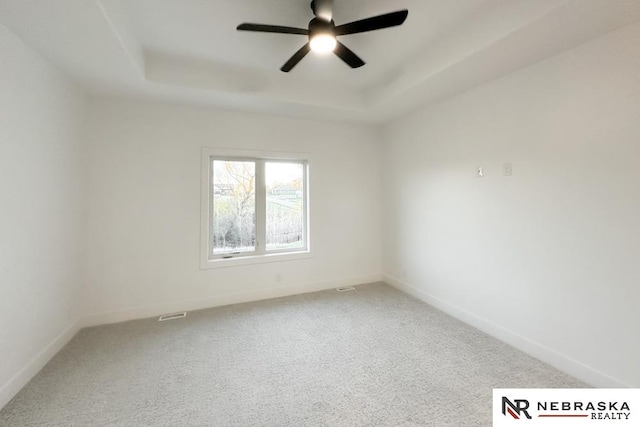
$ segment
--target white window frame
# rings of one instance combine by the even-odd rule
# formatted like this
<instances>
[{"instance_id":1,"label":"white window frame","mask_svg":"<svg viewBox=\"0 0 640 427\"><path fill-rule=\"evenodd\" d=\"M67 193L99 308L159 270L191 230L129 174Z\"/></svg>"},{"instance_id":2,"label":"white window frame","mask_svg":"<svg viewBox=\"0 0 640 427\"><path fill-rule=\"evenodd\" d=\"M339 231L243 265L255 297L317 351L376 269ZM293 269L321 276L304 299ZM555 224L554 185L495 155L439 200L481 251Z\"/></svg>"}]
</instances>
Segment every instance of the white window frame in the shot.
<instances>
[{"instance_id":1,"label":"white window frame","mask_svg":"<svg viewBox=\"0 0 640 427\"><path fill-rule=\"evenodd\" d=\"M201 202L201 245L200 268L205 269L270 262L287 261L312 257L310 247L309 170L311 161L308 153L277 152L205 147L202 149ZM210 234L211 230L213 186L212 181L212 160L249 161L255 162L256 181L255 185L256 231L256 251L234 254L212 254ZM300 248L281 250L266 250L266 199L265 172L264 168L266 162L292 162L304 164L304 190L303 213L304 222L303 233L304 247Z\"/></svg>"}]
</instances>

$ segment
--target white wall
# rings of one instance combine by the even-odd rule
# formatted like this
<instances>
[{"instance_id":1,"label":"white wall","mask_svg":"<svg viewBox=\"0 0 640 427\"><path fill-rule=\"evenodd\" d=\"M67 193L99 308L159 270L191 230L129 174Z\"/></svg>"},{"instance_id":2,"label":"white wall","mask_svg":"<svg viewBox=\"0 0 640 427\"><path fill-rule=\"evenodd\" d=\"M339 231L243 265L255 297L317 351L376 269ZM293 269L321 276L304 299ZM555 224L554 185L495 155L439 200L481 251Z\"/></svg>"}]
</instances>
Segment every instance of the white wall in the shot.
<instances>
[{"instance_id":1,"label":"white wall","mask_svg":"<svg viewBox=\"0 0 640 427\"><path fill-rule=\"evenodd\" d=\"M383 259L387 280L449 312L589 382L601 386L640 386L640 309L640 47L640 26L634 25L605 36L391 124L385 131L383 194ZM502 176L502 162L512 162L513 176ZM477 165L485 167L485 178L474 176Z\"/></svg>"},{"instance_id":2,"label":"white wall","mask_svg":"<svg viewBox=\"0 0 640 427\"><path fill-rule=\"evenodd\" d=\"M84 216L82 201L83 186L82 173L81 122L84 109L84 97L70 82L4 27L0 26L0 326L0 408L4 405L77 330L76 322L81 314L79 269Z\"/></svg>"},{"instance_id":3,"label":"white wall","mask_svg":"<svg viewBox=\"0 0 640 427\"><path fill-rule=\"evenodd\" d=\"M87 268L86 309L91 314L89 324L109 322L185 309L191 309L320 289L381 279L379 143L372 128L176 106L95 99L90 109L88 124L89 142ZM313 155L310 171L312 259L205 270L199 270L200 218L200 149L205 146L278 151L306 151Z\"/></svg>"}]
</instances>

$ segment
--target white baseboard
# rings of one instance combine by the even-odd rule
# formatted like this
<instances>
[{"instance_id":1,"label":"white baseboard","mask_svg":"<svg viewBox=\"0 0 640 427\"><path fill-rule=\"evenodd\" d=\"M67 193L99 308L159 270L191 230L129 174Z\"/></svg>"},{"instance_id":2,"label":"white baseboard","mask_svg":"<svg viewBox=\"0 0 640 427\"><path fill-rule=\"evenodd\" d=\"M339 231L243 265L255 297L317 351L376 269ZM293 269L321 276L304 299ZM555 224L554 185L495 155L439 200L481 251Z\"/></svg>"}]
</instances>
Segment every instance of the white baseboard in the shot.
<instances>
[{"instance_id":1,"label":"white baseboard","mask_svg":"<svg viewBox=\"0 0 640 427\"><path fill-rule=\"evenodd\" d=\"M50 361L73 337L74 337L81 328L81 320L78 319L63 331L55 338L8 381L0 387L0 410Z\"/></svg>"},{"instance_id":2,"label":"white baseboard","mask_svg":"<svg viewBox=\"0 0 640 427\"><path fill-rule=\"evenodd\" d=\"M367 283L382 281L382 273L368 275L324 281L262 289L253 291L185 301L99 313L87 315L76 321L62 332L30 361L6 383L0 387L0 410L77 334L81 328L157 316L166 313L202 309L233 304L281 297Z\"/></svg>"},{"instance_id":3,"label":"white baseboard","mask_svg":"<svg viewBox=\"0 0 640 427\"><path fill-rule=\"evenodd\" d=\"M632 386L616 378L610 376L569 357L553 349L540 344L495 323L474 314L455 305L443 300L387 274L383 274L383 281L410 295L510 345L594 387L607 388L632 388Z\"/></svg>"},{"instance_id":4,"label":"white baseboard","mask_svg":"<svg viewBox=\"0 0 640 427\"><path fill-rule=\"evenodd\" d=\"M323 281L254 290L246 292L229 294L198 299L181 301L142 307L136 307L113 311L109 311L86 315L83 319L82 326L87 327L121 322L158 316L162 314L175 312L196 310L247 302L269 299L330 289L345 286L351 286L365 283L378 282L382 281L382 273Z\"/></svg>"}]
</instances>

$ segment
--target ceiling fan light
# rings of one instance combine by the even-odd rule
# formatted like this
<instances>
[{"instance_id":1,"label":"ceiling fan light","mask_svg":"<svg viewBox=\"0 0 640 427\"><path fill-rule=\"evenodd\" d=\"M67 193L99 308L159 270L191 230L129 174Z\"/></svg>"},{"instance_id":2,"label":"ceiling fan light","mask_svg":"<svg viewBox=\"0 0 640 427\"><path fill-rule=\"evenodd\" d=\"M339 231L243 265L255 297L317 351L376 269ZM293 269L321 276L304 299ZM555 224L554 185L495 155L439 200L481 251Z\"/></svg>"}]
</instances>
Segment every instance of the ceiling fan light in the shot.
<instances>
[{"instance_id":1,"label":"ceiling fan light","mask_svg":"<svg viewBox=\"0 0 640 427\"><path fill-rule=\"evenodd\" d=\"M319 34L312 37L310 41L310 46L313 51L319 53L327 53L331 52L335 49L337 42L335 36L328 34Z\"/></svg>"}]
</instances>

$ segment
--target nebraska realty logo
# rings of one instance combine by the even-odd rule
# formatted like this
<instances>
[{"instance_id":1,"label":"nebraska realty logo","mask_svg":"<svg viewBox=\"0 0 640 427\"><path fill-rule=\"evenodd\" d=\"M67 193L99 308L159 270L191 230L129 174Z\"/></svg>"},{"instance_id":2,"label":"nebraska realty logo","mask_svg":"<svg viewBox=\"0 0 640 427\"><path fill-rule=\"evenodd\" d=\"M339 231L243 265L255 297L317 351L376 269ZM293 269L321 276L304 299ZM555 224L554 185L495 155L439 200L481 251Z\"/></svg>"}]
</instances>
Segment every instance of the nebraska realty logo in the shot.
<instances>
[{"instance_id":1,"label":"nebraska realty logo","mask_svg":"<svg viewBox=\"0 0 640 427\"><path fill-rule=\"evenodd\" d=\"M640 426L640 389L493 389L493 426L534 426L538 425L553 426L581 426L585 425L598 426Z\"/></svg>"}]
</instances>

